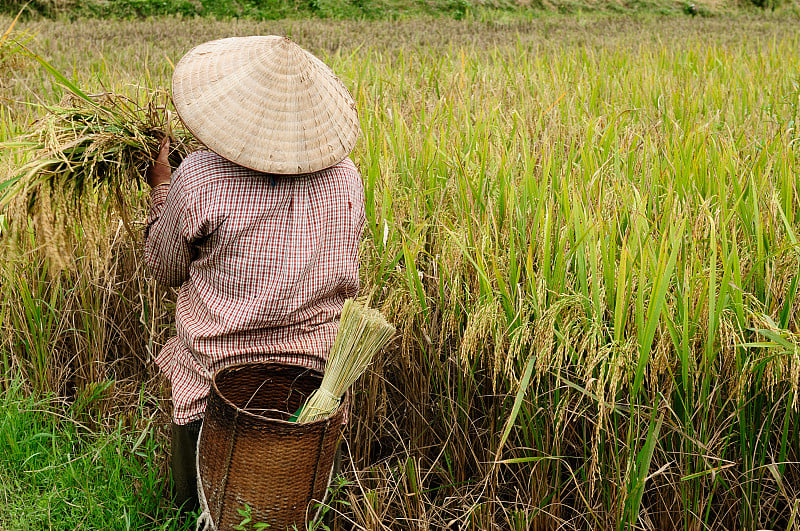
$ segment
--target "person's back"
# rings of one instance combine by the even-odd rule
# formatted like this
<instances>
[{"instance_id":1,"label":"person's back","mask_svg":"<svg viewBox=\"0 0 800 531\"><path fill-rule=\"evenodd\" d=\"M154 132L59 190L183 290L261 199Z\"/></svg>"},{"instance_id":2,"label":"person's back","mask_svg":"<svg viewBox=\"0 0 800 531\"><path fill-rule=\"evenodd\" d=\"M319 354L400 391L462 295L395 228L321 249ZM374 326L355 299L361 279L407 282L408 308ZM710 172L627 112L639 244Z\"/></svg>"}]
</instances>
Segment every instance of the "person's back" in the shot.
<instances>
[{"instance_id":1,"label":"person's back","mask_svg":"<svg viewBox=\"0 0 800 531\"><path fill-rule=\"evenodd\" d=\"M174 420L185 424L201 417L211 377L217 369L233 363L273 359L321 370L337 330L337 318L345 299L358 293L358 248L364 222L363 184L355 167L348 158L332 167L307 175L283 176L266 174L243 168L209 151L191 153L174 173L169 191L154 189L152 209L146 234L145 257L153 276L163 284L181 287L176 309L177 336L168 342L156 361L173 383Z\"/></svg>"}]
</instances>

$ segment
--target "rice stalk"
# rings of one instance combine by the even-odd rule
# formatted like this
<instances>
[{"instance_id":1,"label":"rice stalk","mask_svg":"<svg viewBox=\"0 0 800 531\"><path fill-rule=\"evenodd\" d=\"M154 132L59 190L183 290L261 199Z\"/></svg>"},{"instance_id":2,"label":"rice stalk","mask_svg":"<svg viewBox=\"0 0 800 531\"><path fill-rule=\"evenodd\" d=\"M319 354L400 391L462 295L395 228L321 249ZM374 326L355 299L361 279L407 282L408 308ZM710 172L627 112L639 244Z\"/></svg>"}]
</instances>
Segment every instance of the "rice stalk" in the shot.
<instances>
[{"instance_id":1,"label":"rice stalk","mask_svg":"<svg viewBox=\"0 0 800 531\"><path fill-rule=\"evenodd\" d=\"M788 499L798 498L800 329L797 123L798 95L796 75L798 35L790 22L741 20L576 21L566 19L513 25L399 22L384 26L291 22L316 51L342 45L330 58L357 97L364 136L352 155L365 178L367 217L361 274L370 301L396 325L400 336L392 356L381 356L355 385L348 438L359 489L348 489L347 526L493 529L674 529L785 529L791 527ZM59 360L77 358L67 381L119 377L121 368L159 394L149 355L172 333L169 296L147 280L144 267L127 238L99 255L97 271L66 274L57 303L62 324L42 334L23 321L21 278L31 287L33 304L50 304L39 270L37 236L0 256L16 258L3 283L3 339L12 374L36 370L36 352L26 349L26 339L51 343L48 381L62 383ZM54 22L42 52L98 92L95 79L119 92L131 78L148 85L168 84L170 66L152 57L177 58L192 43L234 30L220 22L184 24L162 21L116 23L83 21L64 30ZM8 87L8 96L30 101L26 87L51 86L42 71ZM144 46L130 34L152 35L154 26L171 38ZM29 120L21 111L0 127L13 131ZM508 419L514 419L497 464L494 458ZM117 230L97 212L101 235ZM342 32L364 35L366 46L342 38ZM519 385L533 355L529 388ZM95 245L82 236L77 256ZM264 30L259 27L236 24L237 33ZM480 315L493 320L484 335ZM506 356L498 375L497 353ZM657 438L654 427L666 410Z\"/></svg>"},{"instance_id":2,"label":"rice stalk","mask_svg":"<svg viewBox=\"0 0 800 531\"><path fill-rule=\"evenodd\" d=\"M7 78L7 71L21 66L23 62L21 52L25 45L33 36L27 31L19 32L13 31L22 13L22 9L20 11L0 37L0 75L0 86L2 86Z\"/></svg>"},{"instance_id":3,"label":"rice stalk","mask_svg":"<svg viewBox=\"0 0 800 531\"><path fill-rule=\"evenodd\" d=\"M311 394L298 415L297 422L311 422L325 417L335 411L348 388L363 374L375 355L391 338L395 332L395 328L387 322L381 313L351 299L347 299L344 304L338 331L327 362L321 386Z\"/></svg>"}]
</instances>

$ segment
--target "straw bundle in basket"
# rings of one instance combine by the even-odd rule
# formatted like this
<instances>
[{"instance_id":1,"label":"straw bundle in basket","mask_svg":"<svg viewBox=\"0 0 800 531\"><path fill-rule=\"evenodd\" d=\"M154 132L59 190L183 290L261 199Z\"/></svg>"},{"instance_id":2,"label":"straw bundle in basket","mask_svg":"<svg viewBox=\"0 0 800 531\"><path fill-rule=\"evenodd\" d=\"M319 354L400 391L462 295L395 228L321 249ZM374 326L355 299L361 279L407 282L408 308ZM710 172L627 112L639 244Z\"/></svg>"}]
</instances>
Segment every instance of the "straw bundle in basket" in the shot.
<instances>
[{"instance_id":1,"label":"straw bundle in basket","mask_svg":"<svg viewBox=\"0 0 800 531\"><path fill-rule=\"evenodd\" d=\"M202 512L198 521L198 529L228 529L241 519L238 512L244 503L251 508L254 519L280 529L303 524L313 515L312 504L324 499L332 472L333 458L340 435L349 396L346 391L364 371L374 356L394 334L395 330L378 311L348 299L343 308L339 329L323 376L298 366L264 362L230 366L217 372L214 377L197 451L198 491ZM300 418L289 416L289 411L300 411Z\"/></svg>"},{"instance_id":2,"label":"straw bundle in basket","mask_svg":"<svg viewBox=\"0 0 800 531\"><path fill-rule=\"evenodd\" d=\"M329 356L320 388L313 392L297 416L297 422L311 422L328 416L338 407L342 396L365 371L375 355L394 335L395 329L378 310L372 309L351 299L345 301L341 316L339 329Z\"/></svg>"}]
</instances>

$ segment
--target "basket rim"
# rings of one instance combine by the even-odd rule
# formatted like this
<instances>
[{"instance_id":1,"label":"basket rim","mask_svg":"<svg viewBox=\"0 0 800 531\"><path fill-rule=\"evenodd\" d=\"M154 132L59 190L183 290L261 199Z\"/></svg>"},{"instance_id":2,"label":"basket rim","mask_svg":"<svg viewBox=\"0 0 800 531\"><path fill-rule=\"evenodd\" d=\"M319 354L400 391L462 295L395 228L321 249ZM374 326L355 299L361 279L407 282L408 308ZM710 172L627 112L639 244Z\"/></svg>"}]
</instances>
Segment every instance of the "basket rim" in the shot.
<instances>
[{"instance_id":1,"label":"basket rim","mask_svg":"<svg viewBox=\"0 0 800 531\"><path fill-rule=\"evenodd\" d=\"M224 371L240 369L247 367L270 366L297 368L303 369L311 373L316 373L322 377L323 373L314 369L301 365L271 361L257 361L232 364L216 370L212 377L211 386L214 392L221 401L227 406L231 407L238 414L247 416L257 420L273 422L290 426L301 427L311 427L328 422L332 418L340 413L349 398L350 390L348 389L345 394L336 410L329 415L320 419L309 422L291 422L287 420L255 414L236 405L221 393L217 385L217 378Z\"/></svg>"}]
</instances>

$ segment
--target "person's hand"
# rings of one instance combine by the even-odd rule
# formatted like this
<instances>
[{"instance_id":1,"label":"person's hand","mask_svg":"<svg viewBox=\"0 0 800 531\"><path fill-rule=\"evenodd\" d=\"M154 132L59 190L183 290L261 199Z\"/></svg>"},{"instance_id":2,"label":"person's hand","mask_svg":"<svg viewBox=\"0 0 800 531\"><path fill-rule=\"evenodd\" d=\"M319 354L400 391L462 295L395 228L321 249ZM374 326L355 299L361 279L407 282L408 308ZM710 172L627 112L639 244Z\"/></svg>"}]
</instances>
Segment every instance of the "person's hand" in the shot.
<instances>
[{"instance_id":1,"label":"person's hand","mask_svg":"<svg viewBox=\"0 0 800 531\"><path fill-rule=\"evenodd\" d=\"M146 175L148 184L153 187L170 182L172 171L168 158L170 146L169 137L164 137L161 142L154 164L148 169Z\"/></svg>"}]
</instances>

